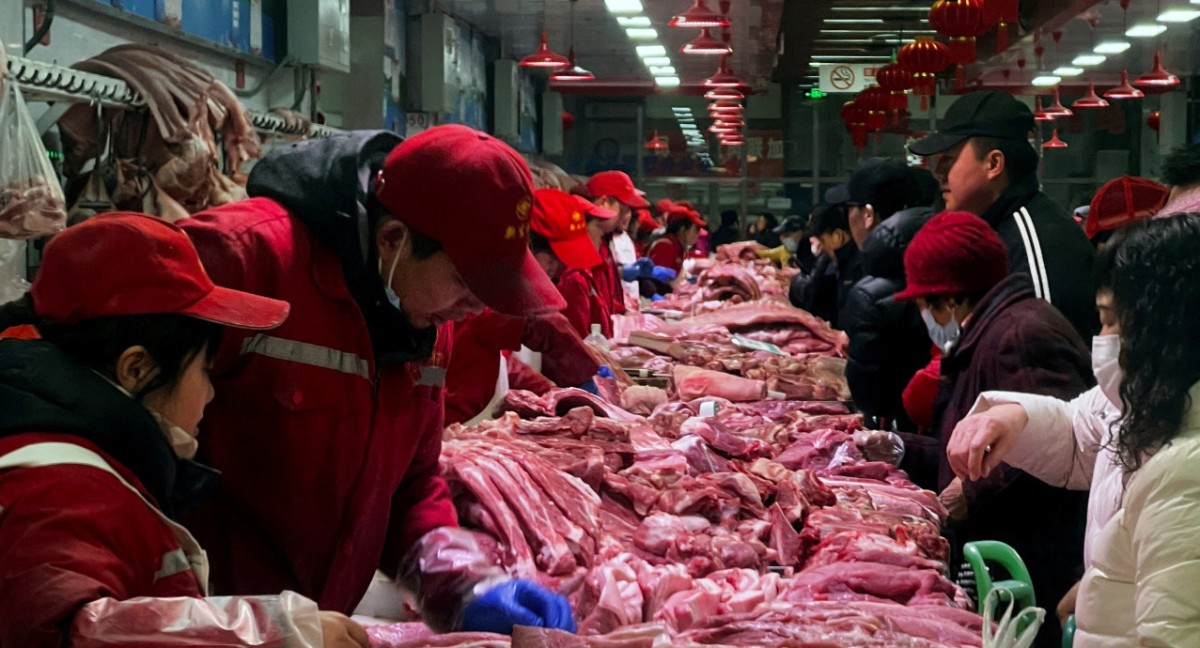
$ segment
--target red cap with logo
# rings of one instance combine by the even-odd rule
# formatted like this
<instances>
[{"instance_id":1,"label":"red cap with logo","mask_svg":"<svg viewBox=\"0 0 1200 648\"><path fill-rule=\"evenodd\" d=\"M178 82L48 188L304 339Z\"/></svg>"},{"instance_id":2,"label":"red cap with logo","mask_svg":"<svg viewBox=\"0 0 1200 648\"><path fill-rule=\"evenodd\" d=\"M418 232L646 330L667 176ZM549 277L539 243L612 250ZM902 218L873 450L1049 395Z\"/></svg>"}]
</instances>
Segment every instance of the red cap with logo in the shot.
<instances>
[{"instance_id":1,"label":"red cap with logo","mask_svg":"<svg viewBox=\"0 0 1200 648\"><path fill-rule=\"evenodd\" d=\"M605 171L596 174L587 182L587 193L595 198L606 197L612 197L632 208L644 208L650 205L644 198L645 193L635 188L630 177L626 173L619 171Z\"/></svg>"},{"instance_id":2,"label":"red cap with logo","mask_svg":"<svg viewBox=\"0 0 1200 648\"><path fill-rule=\"evenodd\" d=\"M587 228L584 205L592 205L585 200L580 204L578 198L556 189L540 189L535 192L535 201L532 226L534 232L546 238L555 255L568 267L585 269L597 266L602 262L596 246L590 237Z\"/></svg>"},{"instance_id":3,"label":"red cap with logo","mask_svg":"<svg viewBox=\"0 0 1200 648\"><path fill-rule=\"evenodd\" d=\"M34 280L31 291L37 315L61 323L72 323L104 317L155 314L178 314L237 328L263 330L276 327L286 319L290 308L287 302L217 286L209 278L191 241L178 227L154 217L136 213L114 212L95 216L58 234L46 245L43 264Z\"/></svg>"},{"instance_id":4,"label":"red cap with logo","mask_svg":"<svg viewBox=\"0 0 1200 648\"><path fill-rule=\"evenodd\" d=\"M637 221L639 229L647 233L653 232L660 227L659 223L651 216L649 209L640 209L637 211L638 215L638 221Z\"/></svg>"},{"instance_id":5,"label":"red cap with logo","mask_svg":"<svg viewBox=\"0 0 1200 648\"><path fill-rule=\"evenodd\" d=\"M1101 232L1117 229L1131 223L1151 217L1160 211L1165 204L1170 191L1166 186L1145 178L1129 176L1123 176L1107 183L1098 190L1090 205L1085 228L1086 235L1090 238Z\"/></svg>"},{"instance_id":6,"label":"red cap with logo","mask_svg":"<svg viewBox=\"0 0 1200 648\"><path fill-rule=\"evenodd\" d=\"M705 228L707 224L697 211L682 204L677 204L668 212L667 221L667 225L685 220L689 220L701 228Z\"/></svg>"},{"instance_id":7,"label":"red cap with logo","mask_svg":"<svg viewBox=\"0 0 1200 648\"><path fill-rule=\"evenodd\" d=\"M604 208L590 201L585 197L575 194L567 194L575 200L578 207L584 214L604 220L615 218L619 215L616 211Z\"/></svg>"},{"instance_id":8,"label":"red cap with logo","mask_svg":"<svg viewBox=\"0 0 1200 648\"><path fill-rule=\"evenodd\" d=\"M386 209L411 228L438 241L470 290L489 307L503 314L522 316L563 309L566 303L527 248L533 204L533 185L529 167L515 150L494 137L461 125L436 126L402 142L390 153L377 180L376 196Z\"/></svg>"}]
</instances>

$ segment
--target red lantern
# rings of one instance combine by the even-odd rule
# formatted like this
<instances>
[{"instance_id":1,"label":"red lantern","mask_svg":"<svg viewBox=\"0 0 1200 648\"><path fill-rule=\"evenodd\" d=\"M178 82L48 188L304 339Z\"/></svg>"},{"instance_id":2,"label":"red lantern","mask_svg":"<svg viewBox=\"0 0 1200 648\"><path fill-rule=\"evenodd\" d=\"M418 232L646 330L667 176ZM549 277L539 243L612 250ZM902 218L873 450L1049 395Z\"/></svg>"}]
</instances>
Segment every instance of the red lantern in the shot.
<instances>
[{"instance_id":1,"label":"red lantern","mask_svg":"<svg viewBox=\"0 0 1200 648\"><path fill-rule=\"evenodd\" d=\"M983 0L938 0L931 9L929 16L930 25L939 33L950 37L950 62L962 65L976 62L976 38L986 33L992 27L987 21Z\"/></svg>"},{"instance_id":2,"label":"red lantern","mask_svg":"<svg viewBox=\"0 0 1200 648\"><path fill-rule=\"evenodd\" d=\"M866 146L868 133L867 122L870 112L856 100L844 103L841 111L841 115L848 131L851 135L855 148L860 151Z\"/></svg>"},{"instance_id":3,"label":"red lantern","mask_svg":"<svg viewBox=\"0 0 1200 648\"><path fill-rule=\"evenodd\" d=\"M564 132L572 129L575 123L575 119L573 115L569 112L563 111L561 115L562 123L562 127Z\"/></svg>"},{"instance_id":4,"label":"red lantern","mask_svg":"<svg viewBox=\"0 0 1200 648\"><path fill-rule=\"evenodd\" d=\"M1161 123L1161 112L1158 110L1154 110L1147 118L1147 126L1156 132L1156 133L1160 131Z\"/></svg>"},{"instance_id":5,"label":"red lantern","mask_svg":"<svg viewBox=\"0 0 1200 648\"><path fill-rule=\"evenodd\" d=\"M1009 48L1009 26L1019 24L1019 0L985 0L984 6L988 25L997 25L997 54Z\"/></svg>"},{"instance_id":6,"label":"red lantern","mask_svg":"<svg viewBox=\"0 0 1200 648\"><path fill-rule=\"evenodd\" d=\"M922 97L921 110L928 110L928 97L936 93L936 74L944 70L950 63L948 56L949 48L931 37L923 36L902 47L897 56L898 64L912 72L914 80L914 93Z\"/></svg>"},{"instance_id":7,"label":"red lantern","mask_svg":"<svg viewBox=\"0 0 1200 648\"><path fill-rule=\"evenodd\" d=\"M913 88L914 81L912 72L896 63L892 63L878 70L875 78L880 88L889 93L889 110L893 115L893 123L899 123L899 113L907 109L908 103L907 91Z\"/></svg>"},{"instance_id":8,"label":"red lantern","mask_svg":"<svg viewBox=\"0 0 1200 648\"><path fill-rule=\"evenodd\" d=\"M889 93L878 86L873 85L860 92L856 102L868 110L867 129L877 134L886 127L886 114L891 108L891 98Z\"/></svg>"}]
</instances>

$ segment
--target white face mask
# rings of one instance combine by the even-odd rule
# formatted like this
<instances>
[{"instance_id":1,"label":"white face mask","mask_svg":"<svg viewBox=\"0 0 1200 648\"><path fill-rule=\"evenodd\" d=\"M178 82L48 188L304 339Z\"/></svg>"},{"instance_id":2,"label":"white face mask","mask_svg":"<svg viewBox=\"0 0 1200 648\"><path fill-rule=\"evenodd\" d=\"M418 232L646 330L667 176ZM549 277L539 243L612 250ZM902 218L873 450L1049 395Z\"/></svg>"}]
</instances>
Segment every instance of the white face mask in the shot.
<instances>
[{"instance_id":1,"label":"white face mask","mask_svg":"<svg viewBox=\"0 0 1200 648\"><path fill-rule=\"evenodd\" d=\"M782 239L783 246L789 253L794 254L798 250L799 240L792 238Z\"/></svg>"},{"instance_id":2,"label":"white face mask","mask_svg":"<svg viewBox=\"0 0 1200 648\"><path fill-rule=\"evenodd\" d=\"M198 439L155 410L147 407L147 410L155 420L171 445L177 457L184 459L193 459L198 449Z\"/></svg>"},{"instance_id":3,"label":"white face mask","mask_svg":"<svg viewBox=\"0 0 1200 648\"><path fill-rule=\"evenodd\" d=\"M947 353L960 336L961 329L959 324L952 314L949 324L941 325L935 320L930 310L926 308L921 310L921 315L926 325L931 340L943 353Z\"/></svg>"},{"instance_id":4,"label":"white face mask","mask_svg":"<svg viewBox=\"0 0 1200 648\"><path fill-rule=\"evenodd\" d=\"M1101 390L1113 405L1119 410L1124 409L1120 395L1120 385L1123 378L1123 372L1119 364L1120 348L1120 336L1116 334L1093 337L1092 349L1092 366L1095 377Z\"/></svg>"},{"instance_id":5,"label":"white face mask","mask_svg":"<svg viewBox=\"0 0 1200 648\"><path fill-rule=\"evenodd\" d=\"M821 253L821 246L819 242L813 242L810 248L813 256L818 257Z\"/></svg>"},{"instance_id":6,"label":"white face mask","mask_svg":"<svg viewBox=\"0 0 1200 648\"><path fill-rule=\"evenodd\" d=\"M393 256L393 260L386 278L384 278L384 283L385 295L394 308L402 311L399 297L394 291L391 286L400 256L398 250ZM378 265L382 278L382 259L380 259Z\"/></svg>"}]
</instances>

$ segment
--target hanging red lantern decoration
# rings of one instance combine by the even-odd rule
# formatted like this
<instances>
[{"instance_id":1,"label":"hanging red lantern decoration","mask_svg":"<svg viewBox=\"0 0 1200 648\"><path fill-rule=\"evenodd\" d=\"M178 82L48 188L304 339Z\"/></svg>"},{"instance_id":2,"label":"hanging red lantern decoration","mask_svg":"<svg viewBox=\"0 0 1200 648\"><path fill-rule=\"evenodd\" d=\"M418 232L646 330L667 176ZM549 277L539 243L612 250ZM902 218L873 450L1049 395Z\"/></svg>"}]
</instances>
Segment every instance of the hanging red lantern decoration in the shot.
<instances>
[{"instance_id":1,"label":"hanging red lantern decoration","mask_svg":"<svg viewBox=\"0 0 1200 648\"><path fill-rule=\"evenodd\" d=\"M973 63L977 60L976 51L976 38L988 32L992 24L988 23L983 0L937 0L930 10L929 21L932 28L950 38L949 51L950 62L959 65L960 71L963 65Z\"/></svg>"},{"instance_id":2,"label":"hanging red lantern decoration","mask_svg":"<svg viewBox=\"0 0 1200 648\"><path fill-rule=\"evenodd\" d=\"M561 115L563 132L570 131L575 124L575 119L573 115L569 112L563 111Z\"/></svg>"},{"instance_id":3,"label":"hanging red lantern decoration","mask_svg":"<svg viewBox=\"0 0 1200 648\"><path fill-rule=\"evenodd\" d=\"M997 53L1005 51L1009 46L1010 40L1009 27L1019 23L1019 0L986 0L984 5L988 24L997 26Z\"/></svg>"},{"instance_id":4,"label":"hanging red lantern decoration","mask_svg":"<svg viewBox=\"0 0 1200 648\"><path fill-rule=\"evenodd\" d=\"M897 63L912 72L914 81L914 93L922 97L921 110L928 110L928 97L936 93L936 75L945 69L950 63L948 56L949 48L931 37L922 36L900 48L897 57Z\"/></svg>"},{"instance_id":5,"label":"hanging red lantern decoration","mask_svg":"<svg viewBox=\"0 0 1200 648\"><path fill-rule=\"evenodd\" d=\"M907 110L908 104L907 91L913 88L914 81L912 72L896 63L892 63L878 70L875 77L877 85L889 94L889 111L893 116L893 123L899 123L899 115L901 111Z\"/></svg>"},{"instance_id":6,"label":"hanging red lantern decoration","mask_svg":"<svg viewBox=\"0 0 1200 648\"><path fill-rule=\"evenodd\" d=\"M886 116L891 107L891 98L889 93L877 85L873 85L860 92L856 102L861 105L868 111L867 124L867 130L875 133L878 141L879 134L886 126Z\"/></svg>"},{"instance_id":7,"label":"hanging red lantern decoration","mask_svg":"<svg viewBox=\"0 0 1200 648\"><path fill-rule=\"evenodd\" d=\"M1161 111L1155 110L1148 115L1147 120L1147 126L1157 133L1160 131L1161 123Z\"/></svg>"},{"instance_id":8,"label":"hanging red lantern decoration","mask_svg":"<svg viewBox=\"0 0 1200 648\"><path fill-rule=\"evenodd\" d=\"M841 115L848 131L851 135L855 148L860 151L867 145L868 130L867 123L869 111L855 100L843 104Z\"/></svg>"}]
</instances>

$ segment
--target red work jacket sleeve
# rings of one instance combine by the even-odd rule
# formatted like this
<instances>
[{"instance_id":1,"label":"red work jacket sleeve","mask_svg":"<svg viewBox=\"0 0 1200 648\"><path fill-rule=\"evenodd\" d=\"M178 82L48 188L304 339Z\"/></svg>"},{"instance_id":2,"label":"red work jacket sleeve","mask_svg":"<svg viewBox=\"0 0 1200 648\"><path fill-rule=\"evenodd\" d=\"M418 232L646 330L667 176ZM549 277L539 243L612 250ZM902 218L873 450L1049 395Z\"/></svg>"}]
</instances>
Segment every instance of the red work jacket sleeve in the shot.
<instances>
[{"instance_id":1,"label":"red work jacket sleeve","mask_svg":"<svg viewBox=\"0 0 1200 648\"><path fill-rule=\"evenodd\" d=\"M520 349L527 321L487 311L455 324L454 331L453 351L447 372L445 391L445 424L460 423L470 420L483 410L494 394L501 351Z\"/></svg>"},{"instance_id":2,"label":"red work jacket sleeve","mask_svg":"<svg viewBox=\"0 0 1200 648\"><path fill-rule=\"evenodd\" d=\"M656 241L650 248L648 255L654 265L671 269L677 272L681 270L680 252L678 246L675 242L673 237L666 236Z\"/></svg>"},{"instance_id":3,"label":"red work jacket sleeve","mask_svg":"<svg viewBox=\"0 0 1200 648\"><path fill-rule=\"evenodd\" d=\"M592 309L591 300L599 297L591 295L592 287L585 276L586 270L575 270L567 270L560 278L557 285L562 296L566 302L566 306L562 312L582 339L590 333Z\"/></svg>"},{"instance_id":4,"label":"red work jacket sleeve","mask_svg":"<svg viewBox=\"0 0 1200 648\"><path fill-rule=\"evenodd\" d=\"M525 364L515 357L508 357L507 362L508 378L510 390L521 390L533 392L539 396L554 388L555 384L545 376Z\"/></svg>"}]
</instances>

